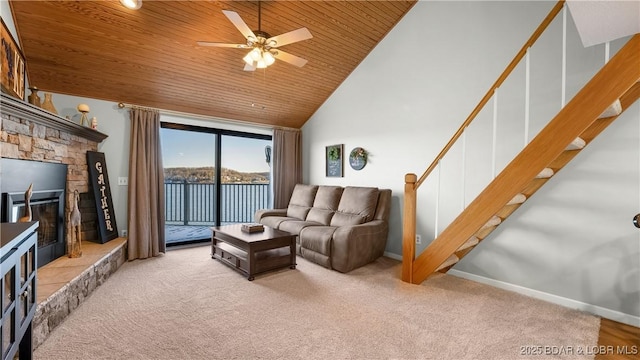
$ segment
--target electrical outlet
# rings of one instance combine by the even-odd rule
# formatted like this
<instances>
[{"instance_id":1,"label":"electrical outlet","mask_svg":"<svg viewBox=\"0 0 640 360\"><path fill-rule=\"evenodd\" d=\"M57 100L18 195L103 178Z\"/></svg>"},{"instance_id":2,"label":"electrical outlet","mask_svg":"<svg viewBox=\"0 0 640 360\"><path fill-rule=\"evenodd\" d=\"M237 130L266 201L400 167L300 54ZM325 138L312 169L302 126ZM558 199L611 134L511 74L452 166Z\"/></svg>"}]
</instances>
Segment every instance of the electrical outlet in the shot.
<instances>
[{"instance_id":1,"label":"electrical outlet","mask_svg":"<svg viewBox=\"0 0 640 360\"><path fill-rule=\"evenodd\" d=\"M422 235L418 234L416 236L416 244L421 244L421 236Z\"/></svg>"},{"instance_id":2,"label":"electrical outlet","mask_svg":"<svg viewBox=\"0 0 640 360\"><path fill-rule=\"evenodd\" d=\"M118 185L123 186L127 186L128 184L128 177L118 177Z\"/></svg>"},{"instance_id":3,"label":"electrical outlet","mask_svg":"<svg viewBox=\"0 0 640 360\"><path fill-rule=\"evenodd\" d=\"M121 232L121 237L127 237L128 233L129 232L125 229L123 229L119 232Z\"/></svg>"}]
</instances>

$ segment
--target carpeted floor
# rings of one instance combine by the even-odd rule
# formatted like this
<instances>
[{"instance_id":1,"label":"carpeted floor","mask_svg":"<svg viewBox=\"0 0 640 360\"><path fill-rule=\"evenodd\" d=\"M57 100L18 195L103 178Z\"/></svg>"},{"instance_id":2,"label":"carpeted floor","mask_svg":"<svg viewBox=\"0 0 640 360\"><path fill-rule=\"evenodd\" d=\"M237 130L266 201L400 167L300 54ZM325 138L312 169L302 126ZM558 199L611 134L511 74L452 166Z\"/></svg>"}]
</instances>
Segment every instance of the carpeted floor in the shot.
<instances>
[{"instance_id":1,"label":"carpeted floor","mask_svg":"<svg viewBox=\"0 0 640 360\"><path fill-rule=\"evenodd\" d=\"M524 354L529 351L572 347L572 354L554 357L564 359L590 359L594 356L577 356L578 349L597 345L599 322L597 317L485 285L447 275L437 275L421 285L410 285L399 280L400 262L385 258L346 274L328 270L299 257L297 270L286 269L258 276L252 282L211 257L208 245L170 251L157 258L126 263L57 328L35 352L35 359L528 359L549 359L555 356Z\"/></svg>"}]
</instances>

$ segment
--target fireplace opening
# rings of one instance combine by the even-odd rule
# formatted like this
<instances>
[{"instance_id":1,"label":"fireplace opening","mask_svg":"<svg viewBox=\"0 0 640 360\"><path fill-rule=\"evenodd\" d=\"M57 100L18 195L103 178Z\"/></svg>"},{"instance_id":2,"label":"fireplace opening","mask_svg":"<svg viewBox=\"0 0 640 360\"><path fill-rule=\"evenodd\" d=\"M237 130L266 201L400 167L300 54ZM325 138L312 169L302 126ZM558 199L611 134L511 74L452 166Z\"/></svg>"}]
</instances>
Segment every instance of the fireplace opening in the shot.
<instances>
[{"instance_id":1,"label":"fireplace opening","mask_svg":"<svg viewBox=\"0 0 640 360\"><path fill-rule=\"evenodd\" d=\"M52 246L58 246L58 239L64 238L61 225L64 218L64 189L57 190L37 191L32 194L30 205L33 221L39 221L38 236L38 244L39 252L49 252L48 248ZM21 218L26 215L26 206L24 193L6 193L6 205L8 217L8 222L16 222Z\"/></svg>"},{"instance_id":2,"label":"fireplace opening","mask_svg":"<svg viewBox=\"0 0 640 360\"><path fill-rule=\"evenodd\" d=\"M66 209L67 165L63 164L16 159L0 158L0 168L2 172L2 180L0 184L0 191L2 195L1 212L1 222L16 222L26 214L25 192L29 185L33 184L33 190L30 202L30 207L33 221L39 221L37 256L37 266L40 267L66 254L66 232L65 217Z\"/></svg>"}]
</instances>

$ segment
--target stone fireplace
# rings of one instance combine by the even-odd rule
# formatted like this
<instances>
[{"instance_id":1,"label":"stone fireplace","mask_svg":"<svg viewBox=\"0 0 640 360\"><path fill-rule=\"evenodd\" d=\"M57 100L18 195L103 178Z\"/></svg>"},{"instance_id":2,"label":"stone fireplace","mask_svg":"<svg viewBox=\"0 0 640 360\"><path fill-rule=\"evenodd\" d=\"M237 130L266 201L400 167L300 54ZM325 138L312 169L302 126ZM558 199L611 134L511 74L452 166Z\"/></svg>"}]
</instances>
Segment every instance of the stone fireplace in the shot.
<instances>
[{"instance_id":1,"label":"stone fireplace","mask_svg":"<svg viewBox=\"0 0 640 360\"><path fill-rule=\"evenodd\" d=\"M42 255L50 253L55 255L50 261L66 253L66 244L71 235L71 227L69 223L69 214L74 202L73 195L76 190L86 198L85 193L89 193L89 179L86 156L87 151L97 151L98 144L108 136L95 130L77 124L20 100L1 94L0 146L2 182L0 184L2 221L12 222L24 214L24 192L31 182L35 184L32 199L32 211L42 217L39 232L48 237L42 240ZM95 230L83 225L83 240L95 240ZM44 172L44 179L29 177L34 172ZM95 217L89 212L84 218L95 223ZM13 165L23 163L24 168L15 170ZM61 234L62 239L56 238L52 240L51 235ZM39 257L38 266L44 265L44 260ZM54 245L49 243L59 241Z\"/></svg>"},{"instance_id":2,"label":"stone fireplace","mask_svg":"<svg viewBox=\"0 0 640 360\"><path fill-rule=\"evenodd\" d=\"M0 186L2 197L1 222L16 222L27 213L27 205L25 197L25 191L29 186L33 187L29 207L33 221L39 221L37 261L38 268L66 254L65 229L65 201L67 170L67 164L43 162L17 159L1 158L0 163L0 169L2 169L2 182Z\"/></svg>"},{"instance_id":3,"label":"stone fireplace","mask_svg":"<svg viewBox=\"0 0 640 360\"><path fill-rule=\"evenodd\" d=\"M102 133L67 120L20 100L0 93L0 177L0 193L5 193L5 197L11 197L11 201L0 207L0 216L3 220L18 216L24 208L24 192L29 185L26 178L11 173L12 169L4 169L5 162L23 161L29 164L38 164L48 167L64 168L62 176L53 175L49 168L46 172L52 177L64 177L63 185L41 184L38 194L34 191L31 204L32 212L41 211L43 215L51 215L61 220L54 231L50 223L40 222L39 233L63 232L63 256L67 251L66 244L71 235L71 227L69 223L69 214L73 204L74 191L78 190L80 197L79 206L82 216L82 240L96 240L96 243L83 243L83 256L79 258L60 257L48 264L37 268L37 307L32 324L33 332L33 349L37 348L62 321L72 312L99 286L126 261L127 238L119 238L103 244L98 240L96 203L89 188L89 173L87 167L87 151L97 151L98 146L107 136ZM12 183L11 178L18 191L5 191L4 186Z\"/></svg>"}]
</instances>

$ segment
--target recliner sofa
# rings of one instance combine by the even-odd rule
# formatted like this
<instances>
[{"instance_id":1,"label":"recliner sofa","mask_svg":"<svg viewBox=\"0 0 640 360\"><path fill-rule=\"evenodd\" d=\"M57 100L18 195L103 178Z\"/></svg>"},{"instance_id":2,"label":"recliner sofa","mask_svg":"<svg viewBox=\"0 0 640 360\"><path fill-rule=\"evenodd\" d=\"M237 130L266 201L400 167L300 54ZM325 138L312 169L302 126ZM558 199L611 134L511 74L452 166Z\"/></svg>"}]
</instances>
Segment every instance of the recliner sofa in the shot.
<instances>
[{"instance_id":1,"label":"recliner sofa","mask_svg":"<svg viewBox=\"0 0 640 360\"><path fill-rule=\"evenodd\" d=\"M372 187L350 187L296 184L287 209L262 209L255 212L255 221L264 225L298 235L296 248L297 254L308 260L334 270L345 273L371 262L383 255L388 235L388 221L390 213L391 190Z\"/></svg>"}]
</instances>

